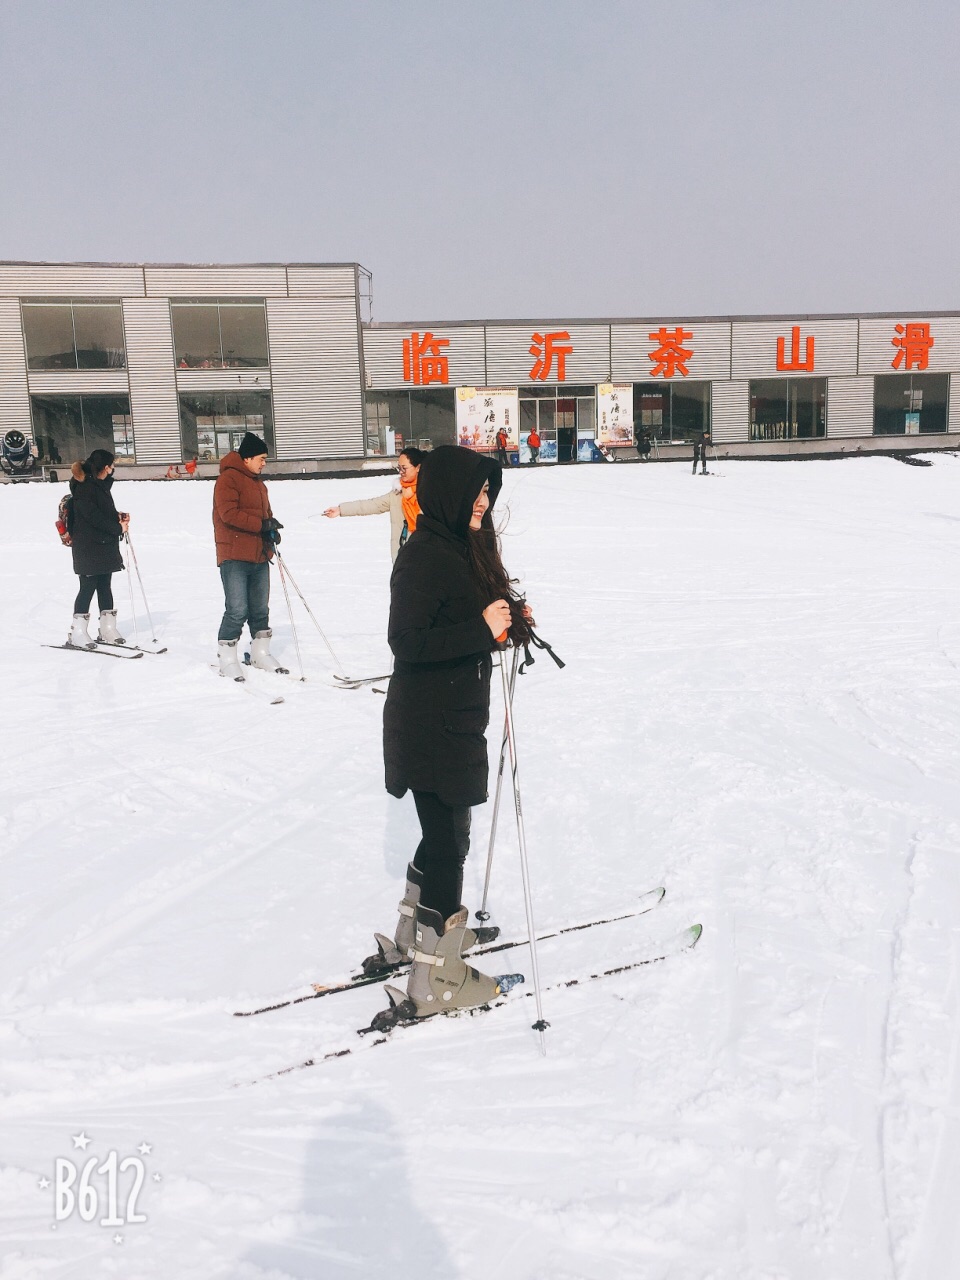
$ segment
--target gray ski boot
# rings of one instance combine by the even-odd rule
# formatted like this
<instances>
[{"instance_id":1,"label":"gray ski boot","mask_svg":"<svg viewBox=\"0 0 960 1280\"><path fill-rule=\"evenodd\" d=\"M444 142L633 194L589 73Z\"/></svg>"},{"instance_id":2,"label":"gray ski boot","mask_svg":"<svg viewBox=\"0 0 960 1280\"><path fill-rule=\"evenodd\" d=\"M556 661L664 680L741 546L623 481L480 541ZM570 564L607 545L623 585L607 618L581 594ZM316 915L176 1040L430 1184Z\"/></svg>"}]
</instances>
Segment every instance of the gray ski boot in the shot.
<instances>
[{"instance_id":1,"label":"gray ski boot","mask_svg":"<svg viewBox=\"0 0 960 1280\"><path fill-rule=\"evenodd\" d=\"M237 640L229 641L218 641L218 648L220 675L242 683L245 678L237 658Z\"/></svg>"},{"instance_id":2,"label":"gray ski boot","mask_svg":"<svg viewBox=\"0 0 960 1280\"><path fill-rule=\"evenodd\" d=\"M406 993L389 986L385 987L391 1007L376 1015L370 1027L374 1030L389 1030L398 1023L447 1011L474 1008L488 1003L523 981L522 975L487 976L463 962L461 951L468 931L466 907L444 922L439 913L418 904L416 911L416 936Z\"/></svg>"},{"instance_id":3,"label":"gray ski boot","mask_svg":"<svg viewBox=\"0 0 960 1280\"><path fill-rule=\"evenodd\" d=\"M422 883L422 874L412 863L407 866L405 893L398 906L399 916L393 940L379 933L373 934L378 948L377 953L366 957L362 963L362 970L365 975L373 976L390 972L407 962L415 942L415 912L419 902Z\"/></svg>"},{"instance_id":4,"label":"gray ski boot","mask_svg":"<svg viewBox=\"0 0 960 1280\"><path fill-rule=\"evenodd\" d=\"M113 610L100 610L98 641L101 643L122 645L126 643L124 638L119 634L116 623L117 611Z\"/></svg>"},{"instance_id":5,"label":"gray ski boot","mask_svg":"<svg viewBox=\"0 0 960 1280\"><path fill-rule=\"evenodd\" d=\"M257 632L252 641L250 660L251 665L260 669L280 674L289 674L289 670L280 664L269 651L273 631L268 629Z\"/></svg>"},{"instance_id":6,"label":"gray ski boot","mask_svg":"<svg viewBox=\"0 0 960 1280\"><path fill-rule=\"evenodd\" d=\"M87 627L90 617L89 613L73 615L72 625L66 641L68 647L92 649L96 648L96 644L89 634Z\"/></svg>"}]
</instances>

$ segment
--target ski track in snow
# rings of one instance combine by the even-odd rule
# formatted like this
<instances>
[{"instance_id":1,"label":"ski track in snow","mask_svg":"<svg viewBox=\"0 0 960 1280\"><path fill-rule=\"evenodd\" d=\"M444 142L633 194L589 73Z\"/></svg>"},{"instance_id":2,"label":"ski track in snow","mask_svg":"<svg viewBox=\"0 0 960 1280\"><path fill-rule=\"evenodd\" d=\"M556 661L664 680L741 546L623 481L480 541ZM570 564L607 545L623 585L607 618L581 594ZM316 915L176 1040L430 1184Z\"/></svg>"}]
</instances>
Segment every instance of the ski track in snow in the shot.
<instances>
[{"instance_id":1,"label":"ski track in snow","mask_svg":"<svg viewBox=\"0 0 960 1280\"><path fill-rule=\"evenodd\" d=\"M516 718L536 921L541 930L629 908L643 890L665 883L668 897L649 915L541 945L543 984L623 962L697 919L705 934L690 954L548 996L545 1059L531 1026L533 999L513 999L484 1018L432 1022L377 1049L265 1081L264 1075L349 1043L385 1000L378 986L244 1020L231 1014L345 975L391 922L417 829L412 804L382 791L379 694L334 688L328 651L295 602L307 681L254 674L258 689L285 697L280 707L233 689L211 671L222 599L212 548L209 484L120 482L159 638L171 651L127 666L39 648L64 638L76 583L52 525L62 486L20 485L0 489L7 652L5 782L0 803L1 1134L3 1280L276 1280L362 1276L526 1280L922 1280L953 1274L960 1245L960 795L960 607L956 457L937 455L925 470L883 460L723 464L723 483L706 485L683 464L507 472L504 558L526 587L542 633L569 665L559 672L545 653L519 682ZM385 477L273 484L291 568L350 675L390 669L385 633L389 570L385 519L317 520L331 502L383 492ZM53 1191L37 1187L84 1129L99 1156L152 1143L140 1206L149 1220L114 1231L74 1217L54 1225ZM493 918L511 937L525 931L516 842L505 803L491 892ZM477 809L464 895L480 902L490 807ZM275 653L298 671L282 590L272 582ZM496 682L489 737L494 764L502 721ZM130 627L127 579L114 583L121 627ZM524 949L508 965L530 973Z\"/></svg>"}]
</instances>

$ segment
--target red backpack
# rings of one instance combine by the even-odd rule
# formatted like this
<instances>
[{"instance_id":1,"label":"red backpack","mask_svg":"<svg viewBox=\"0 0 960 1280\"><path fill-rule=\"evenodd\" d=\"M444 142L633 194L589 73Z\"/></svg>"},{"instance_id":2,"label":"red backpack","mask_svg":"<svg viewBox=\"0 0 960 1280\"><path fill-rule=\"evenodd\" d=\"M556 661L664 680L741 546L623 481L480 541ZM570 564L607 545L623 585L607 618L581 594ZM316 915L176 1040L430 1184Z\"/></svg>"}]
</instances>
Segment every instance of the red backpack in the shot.
<instances>
[{"instance_id":1,"label":"red backpack","mask_svg":"<svg viewBox=\"0 0 960 1280\"><path fill-rule=\"evenodd\" d=\"M72 546L72 539L71 535L74 513L72 495L68 492L61 498L58 508L58 515L55 524L62 544L68 547Z\"/></svg>"}]
</instances>

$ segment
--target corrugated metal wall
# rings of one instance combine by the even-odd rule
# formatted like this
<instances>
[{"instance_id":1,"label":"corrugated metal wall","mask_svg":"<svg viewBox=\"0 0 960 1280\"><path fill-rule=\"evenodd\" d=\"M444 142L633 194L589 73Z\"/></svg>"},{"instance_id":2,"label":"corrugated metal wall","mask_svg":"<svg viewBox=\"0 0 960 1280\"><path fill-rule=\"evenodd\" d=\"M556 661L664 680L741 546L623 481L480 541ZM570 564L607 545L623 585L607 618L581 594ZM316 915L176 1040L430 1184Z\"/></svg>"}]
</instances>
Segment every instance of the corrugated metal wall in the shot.
<instances>
[{"instance_id":1,"label":"corrugated metal wall","mask_svg":"<svg viewBox=\"0 0 960 1280\"><path fill-rule=\"evenodd\" d=\"M613 377L615 381L649 381L656 363L650 356L662 344L658 333L663 327L669 336L675 336L680 328L683 349L693 351L692 356L685 362L688 380L728 379L730 375L730 341L731 327L729 323L688 323L670 321L659 324L612 324L611 329L613 360ZM683 374L674 374L676 382L683 380Z\"/></svg>"},{"instance_id":2,"label":"corrugated metal wall","mask_svg":"<svg viewBox=\"0 0 960 1280\"><path fill-rule=\"evenodd\" d=\"M15 298L0 298L0 433L16 428L26 435L32 436L29 398L19 301Z\"/></svg>"},{"instance_id":3,"label":"corrugated metal wall","mask_svg":"<svg viewBox=\"0 0 960 1280\"><path fill-rule=\"evenodd\" d=\"M166 463L180 461L182 456L179 413L169 306L165 299L127 298L122 302L136 459L138 463Z\"/></svg>"},{"instance_id":4,"label":"corrugated metal wall","mask_svg":"<svg viewBox=\"0 0 960 1280\"><path fill-rule=\"evenodd\" d=\"M421 342L428 332L450 344L440 349L448 361L448 382L450 386L488 386L486 375L484 333L483 327L450 327L438 325L423 327L418 330L399 328L365 328L362 334L367 385L369 389L389 389L414 385L403 380L403 343L414 332L419 332Z\"/></svg>"},{"instance_id":5,"label":"corrugated metal wall","mask_svg":"<svg viewBox=\"0 0 960 1280\"><path fill-rule=\"evenodd\" d=\"M733 324L731 377L752 379L812 376L855 376L857 372L857 319L786 321ZM799 352L801 361L805 361L808 338L814 337L814 369L810 371L777 369L778 338L783 338L785 361L791 363L794 325L799 328Z\"/></svg>"},{"instance_id":6,"label":"corrugated metal wall","mask_svg":"<svg viewBox=\"0 0 960 1280\"><path fill-rule=\"evenodd\" d=\"M714 443L747 441L749 434L749 383L745 381L732 381L728 382L715 382L712 387L711 424L711 438Z\"/></svg>"},{"instance_id":7,"label":"corrugated metal wall","mask_svg":"<svg viewBox=\"0 0 960 1280\"><path fill-rule=\"evenodd\" d=\"M32 371L28 373L29 387L31 394L56 395L96 394L107 395L126 395L128 391L128 375L126 369L94 369L86 370Z\"/></svg>"},{"instance_id":8,"label":"corrugated metal wall","mask_svg":"<svg viewBox=\"0 0 960 1280\"><path fill-rule=\"evenodd\" d=\"M193 297L214 299L232 297L245 297L254 298L287 296L286 272L284 266L243 266L205 267L183 266L148 266L144 270L148 295L154 297Z\"/></svg>"},{"instance_id":9,"label":"corrugated metal wall","mask_svg":"<svg viewBox=\"0 0 960 1280\"><path fill-rule=\"evenodd\" d=\"M532 384L531 373L537 358L530 353L535 331L545 338L548 333L566 332L570 334L569 341L559 340L555 345L572 346L572 353L565 357L565 381L569 384L594 384L610 380L609 325L565 325L544 323L521 326L486 325L486 383L491 386L506 386ZM551 385L557 381L557 362L555 357L551 369L545 381Z\"/></svg>"},{"instance_id":10,"label":"corrugated metal wall","mask_svg":"<svg viewBox=\"0 0 960 1280\"><path fill-rule=\"evenodd\" d=\"M960 432L960 374L951 374L949 384L948 413L948 432Z\"/></svg>"},{"instance_id":11,"label":"corrugated metal wall","mask_svg":"<svg viewBox=\"0 0 960 1280\"><path fill-rule=\"evenodd\" d=\"M849 378L829 378L827 386L826 429L829 437L849 437L868 436L873 434L873 376L862 376Z\"/></svg>"},{"instance_id":12,"label":"corrugated metal wall","mask_svg":"<svg viewBox=\"0 0 960 1280\"><path fill-rule=\"evenodd\" d=\"M143 296L144 288L142 268L134 266L125 266L69 264L0 264L0 296L33 297L120 298L124 296Z\"/></svg>"},{"instance_id":13,"label":"corrugated metal wall","mask_svg":"<svg viewBox=\"0 0 960 1280\"><path fill-rule=\"evenodd\" d=\"M257 369L251 368L240 370L234 368L221 370L203 369L176 369L176 383L180 390L192 392L208 391L231 392L269 390L271 386L270 370L266 368Z\"/></svg>"},{"instance_id":14,"label":"corrugated metal wall","mask_svg":"<svg viewBox=\"0 0 960 1280\"><path fill-rule=\"evenodd\" d=\"M290 297L355 297L357 292L357 268L352 263L328 266L313 266L291 265L286 268L288 292Z\"/></svg>"},{"instance_id":15,"label":"corrugated metal wall","mask_svg":"<svg viewBox=\"0 0 960 1280\"><path fill-rule=\"evenodd\" d=\"M320 299L267 299L267 310L277 455L281 459L361 456L365 453L363 395L360 377L360 342L355 297Z\"/></svg>"}]
</instances>

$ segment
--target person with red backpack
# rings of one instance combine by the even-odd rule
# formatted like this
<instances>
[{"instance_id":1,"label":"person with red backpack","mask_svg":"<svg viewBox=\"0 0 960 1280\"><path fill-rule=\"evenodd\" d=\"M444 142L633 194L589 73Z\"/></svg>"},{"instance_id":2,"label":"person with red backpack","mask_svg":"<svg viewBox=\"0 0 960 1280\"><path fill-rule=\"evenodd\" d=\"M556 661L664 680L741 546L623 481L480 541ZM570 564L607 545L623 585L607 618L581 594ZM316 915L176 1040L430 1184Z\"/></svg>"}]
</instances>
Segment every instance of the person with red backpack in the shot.
<instances>
[{"instance_id":1,"label":"person with red backpack","mask_svg":"<svg viewBox=\"0 0 960 1280\"><path fill-rule=\"evenodd\" d=\"M71 469L70 492L72 501L67 533L72 550L73 567L80 580L80 587L75 600L72 625L66 643L69 647L94 648L96 643L125 644L117 629L111 581L113 573L125 569L118 544L129 526L130 518L127 513L117 511L111 493L115 456L105 449L95 449L85 461L74 463ZM89 608L95 591L100 609L98 638L95 642L86 628L90 617Z\"/></svg>"},{"instance_id":2,"label":"person with red backpack","mask_svg":"<svg viewBox=\"0 0 960 1280\"><path fill-rule=\"evenodd\" d=\"M541 444L541 438L535 428L529 432L527 439L527 446L530 453L530 461L531 465L536 464L538 461Z\"/></svg>"},{"instance_id":3,"label":"person with red backpack","mask_svg":"<svg viewBox=\"0 0 960 1280\"><path fill-rule=\"evenodd\" d=\"M498 461L503 468L509 465L508 449L509 443L507 434L505 428L501 427L496 434L496 448Z\"/></svg>"}]
</instances>

